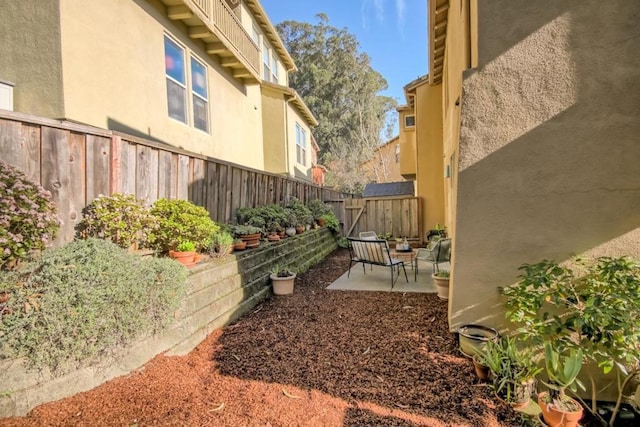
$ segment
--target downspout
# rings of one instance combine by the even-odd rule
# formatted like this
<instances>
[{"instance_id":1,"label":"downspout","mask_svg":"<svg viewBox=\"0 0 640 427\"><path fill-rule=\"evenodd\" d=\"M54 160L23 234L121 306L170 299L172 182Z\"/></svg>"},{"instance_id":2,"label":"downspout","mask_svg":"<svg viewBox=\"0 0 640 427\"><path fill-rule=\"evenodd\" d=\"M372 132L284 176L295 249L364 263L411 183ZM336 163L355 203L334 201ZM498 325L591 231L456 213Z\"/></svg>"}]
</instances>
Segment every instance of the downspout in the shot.
<instances>
[{"instance_id":1,"label":"downspout","mask_svg":"<svg viewBox=\"0 0 640 427\"><path fill-rule=\"evenodd\" d=\"M285 142L286 174L287 176L291 176L290 156L289 143L289 126L288 107L289 103L292 98L285 95L285 101L284 105L285 113L284 115L285 119Z\"/></svg>"}]
</instances>

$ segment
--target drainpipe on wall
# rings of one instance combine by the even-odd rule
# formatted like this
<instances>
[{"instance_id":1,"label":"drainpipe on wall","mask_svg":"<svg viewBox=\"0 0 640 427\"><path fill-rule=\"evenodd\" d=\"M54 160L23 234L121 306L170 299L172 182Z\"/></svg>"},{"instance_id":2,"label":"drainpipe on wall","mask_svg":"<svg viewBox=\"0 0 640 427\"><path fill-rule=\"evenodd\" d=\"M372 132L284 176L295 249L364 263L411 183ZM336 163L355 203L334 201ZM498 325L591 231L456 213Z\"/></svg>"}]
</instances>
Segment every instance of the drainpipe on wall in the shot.
<instances>
[{"instance_id":1,"label":"drainpipe on wall","mask_svg":"<svg viewBox=\"0 0 640 427\"><path fill-rule=\"evenodd\" d=\"M291 170L289 150L289 131L288 133L289 127L288 106L290 101L293 97L285 96L285 101L284 105L285 113L284 111L285 123L285 143L286 143L285 147L286 169L286 175L291 177Z\"/></svg>"}]
</instances>

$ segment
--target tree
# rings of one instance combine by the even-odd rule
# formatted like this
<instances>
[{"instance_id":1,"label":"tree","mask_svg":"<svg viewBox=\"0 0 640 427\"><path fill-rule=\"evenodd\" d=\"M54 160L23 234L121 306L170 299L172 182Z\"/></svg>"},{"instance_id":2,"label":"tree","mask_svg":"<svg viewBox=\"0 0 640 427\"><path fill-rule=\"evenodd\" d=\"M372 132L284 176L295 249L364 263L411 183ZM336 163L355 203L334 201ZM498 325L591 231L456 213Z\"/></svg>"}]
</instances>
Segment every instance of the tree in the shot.
<instances>
[{"instance_id":1,"label":"tree","mask_svg":"<svg viewBox=\"0 0 640 427\"><path fill-rule=\"evenodd\" d=\"M320 124L312 131L321 150L322 162L329 167L327 182L342 190L355 191L360 190L366 181L359 165L374 156L375 149L381 145L384 127L392 126L391 119L396 103L392 98L377 94L387 88L387 82L378 72L372 69L368 55L360 52L358 40L345 29L340 29L330 26L326 14L319 14L315 25L293 21L285 21L277 25L277 29L288 51L298 66L298 71L291 74L289 83L300 95L318 120Z\"/></svg>"}]
</instances>

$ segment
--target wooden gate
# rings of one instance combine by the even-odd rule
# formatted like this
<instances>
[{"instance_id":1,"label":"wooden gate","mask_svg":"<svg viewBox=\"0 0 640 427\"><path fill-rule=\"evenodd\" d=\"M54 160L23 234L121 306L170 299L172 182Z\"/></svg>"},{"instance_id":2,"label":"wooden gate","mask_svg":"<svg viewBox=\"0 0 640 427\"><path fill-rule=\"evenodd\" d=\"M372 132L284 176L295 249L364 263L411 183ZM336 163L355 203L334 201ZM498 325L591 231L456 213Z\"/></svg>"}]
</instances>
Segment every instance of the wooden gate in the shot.
<instances>
[{"instance_id":1,"label":"wooden gate","mask_svg":"<svg viewBox=\"0 0 640 427\"><path fill-rule=\"evenodd\" d=\"M332 205L335 213L343 228L343 235L352 237L363 231L374 231L380 235L388 233L393 237L406 237L412 242L422 243L422 233L420 229L421 219L420 205L418 197L398 197L394 198L371 198L332 200L325 201Z\"/></svg>"}]
</instances>

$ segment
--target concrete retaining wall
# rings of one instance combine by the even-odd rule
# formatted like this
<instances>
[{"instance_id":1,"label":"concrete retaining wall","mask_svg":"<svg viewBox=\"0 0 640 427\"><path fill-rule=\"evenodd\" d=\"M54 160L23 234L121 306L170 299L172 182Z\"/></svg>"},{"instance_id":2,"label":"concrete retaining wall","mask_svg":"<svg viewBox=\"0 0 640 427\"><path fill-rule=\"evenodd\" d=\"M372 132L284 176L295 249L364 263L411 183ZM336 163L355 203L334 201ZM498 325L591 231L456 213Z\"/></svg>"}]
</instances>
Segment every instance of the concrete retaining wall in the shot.
<instances>
[{"instance_id":1,"label":"concrete retaining wall","mask_svg":"<svg viewBox=\"0 0 640 427\"><path fill-rule=\"evenodd\" d=\"M238 253L228 257L199 265L193 268L187 282L187 295L181 307L177 321L159 335L145 338L132 345L119 358L106 360L102 365L84 368L55 379L47 370L37 372L26 370L24 360L8 360L0 362L0 417L24 415L37 405L56 400L93 388L107 381L139 368L158 354L164 352L169 355L182 355L189 352L214 330L241 316L272 293L268 275L275 265L303 272L320 261L337 248L336 240L327 228L311 231L274 243L263 243L260 248Z\"/></svg>"}]
</instances>

